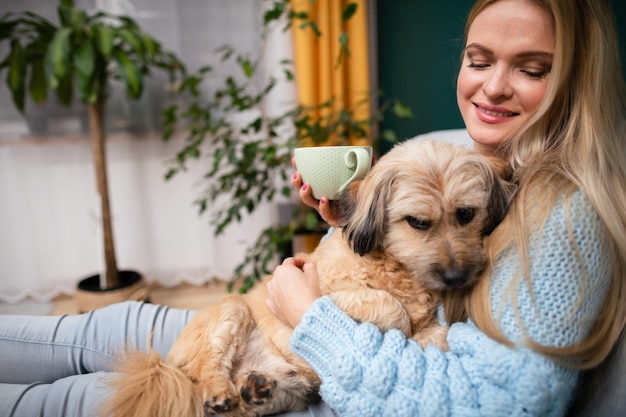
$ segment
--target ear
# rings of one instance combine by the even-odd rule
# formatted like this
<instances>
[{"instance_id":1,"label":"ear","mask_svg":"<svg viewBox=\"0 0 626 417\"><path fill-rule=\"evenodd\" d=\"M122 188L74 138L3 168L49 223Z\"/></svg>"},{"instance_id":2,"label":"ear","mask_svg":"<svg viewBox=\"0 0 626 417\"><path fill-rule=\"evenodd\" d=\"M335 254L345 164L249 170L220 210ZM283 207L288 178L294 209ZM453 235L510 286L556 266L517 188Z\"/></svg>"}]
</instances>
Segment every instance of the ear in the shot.
<instances>
[{"instance_id":1,"label":"ear","mask_svg":"<svg viewBox=\"0 0 626 417\"><path fill-rule=\"evenodd\" d=\"M510 203L517 189L517 185L513 180L513 170L509 163L498 158L490 157L486 159L489 167L489 172L487 176L490 189L489 197L487 205L487 219L482 231L483 235L489 235L497 227L507 214Z\"/></svg>"},{"instance_id":2,"label":"ear","mask_svg":"<svg viewBox=\"0 0 626 417\"><path fill-rule=\"evenodd\" d=\"M371 172L365 179L351 184L342 193L339 200L340 206L340 222L343 227L343 232L353 251L361 256L374 251L379 251L383 249L386 229L386 211L389 192L393 175L377 175Z\"/></svg>"}]
</instances>

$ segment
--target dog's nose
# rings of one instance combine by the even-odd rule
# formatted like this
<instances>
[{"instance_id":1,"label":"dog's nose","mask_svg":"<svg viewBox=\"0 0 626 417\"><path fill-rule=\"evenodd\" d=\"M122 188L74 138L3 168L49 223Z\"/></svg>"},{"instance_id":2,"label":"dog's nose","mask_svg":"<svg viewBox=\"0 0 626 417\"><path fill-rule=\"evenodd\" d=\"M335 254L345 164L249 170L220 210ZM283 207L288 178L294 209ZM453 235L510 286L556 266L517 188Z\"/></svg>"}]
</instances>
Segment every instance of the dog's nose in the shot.
<instances>
[{"instance_id":1,"label":"dog's nose","mask_svg":"<svg viewBox=\"0 0 626 417\"><path fill-rule=\"evenodd\" d=\"M442 279L445 285L450 288L454 288L463 286L468 280L469 276L468 272L466 270L462 270L458 268L448 268L443 271L442 275Z\"/></svg>"}]
</instances>

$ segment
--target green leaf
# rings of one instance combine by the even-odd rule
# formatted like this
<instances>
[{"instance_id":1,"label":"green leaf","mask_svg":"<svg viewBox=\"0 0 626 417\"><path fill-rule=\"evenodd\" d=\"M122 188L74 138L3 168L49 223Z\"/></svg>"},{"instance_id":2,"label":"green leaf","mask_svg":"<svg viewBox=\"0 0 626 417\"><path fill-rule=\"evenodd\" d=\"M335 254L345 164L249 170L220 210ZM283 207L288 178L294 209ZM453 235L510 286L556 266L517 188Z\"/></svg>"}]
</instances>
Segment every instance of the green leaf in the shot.
<instances>
[{"instance_id":1,"label":"green leaf","mask_svg":"<svg viewBox=\"0 0 626 417\"><path fill-rule=\"evenodd\" d=\"M73 97L73 83L71 77L65 77L61 79L60 78L58 87L56 88L58 100L66 107L70 105L72 101Z\"/></svg>"},{"instance_id":2,"label":"green leaf","mask_svg":"<svg viewBox=\"0 0 626 417\"><path fill-rule=\"evenodd\" d=\"M71 28L77 31L81 31L87 21L87 17L86 13L82 10L77 9L72 5L67 6L61 3L58 8L58 15L62 26L66 28Z\"/></svg>"},{"instance_id":3,"label":"green leaf","mask_svg":"<svg viewBox=\"0 0 626 417\"><path fill-rule=\"evenodd\" d=\"M345 21L349 20L355 13L357 10L357 3L349 3L344 9L342 13L342 20Z\"/></svg>"},{"instance_id":4,"label":"green leaf","mask_svg":"<svg viewBox=\"0 0 626 417\"><path fill-rule=\"evenodd\" d=\"M135 31L139 29L139 27L135 20L127 16L115 16L122 22L123 22L125 28L130 30L134 30Z\"/></svg>"},{"instance_id":5,"label":"green leaf","mask_svg":"<svg viewBox=\"0 0 626 417\"><path fill-rule=\"evenodd\" d=\"M45 102L47 98L47 87L44 67L43 60L37 60L32 63L31 68L31 75L30 84L29 88L30 94L34 102L39 104Z\"/></svg>"},{"instance_id":6,"label":"green leaf","mask_svg":"<svg viewBox=\"0 0 626 417\"><path fill-rule=\"evenodd\" d=\"M233 47L229 45L223 45L217 49L217 52L221 54L221 61L223 62L229 59L232 55L235 52Z\"/></svg>"},{"instance_id":7,"label":"green leaf","mask_svg":"<svg viewBox=\"0 0 626 417\"><path fill-rule=\"evenodd\" d=\"M76 87L78 96L81 101L86 103L90 103L90 84L91 78L79 72L75 72L74 75L75 80L74 80Z\"/></svg>"},{"instance_id":8,"label":"green leaf","mask_svg":"<svg viewBox=\"0 0 626 417\"><path fill-rule=\"evenodd\" d=\"M82 75L90 78L94 70L95 66L96 57L94 48L91 40L87 38L79 45L74 55L74 65L76 70Z\"/></svg>"},{"instance_id":9,"label":"green leaf","mask_svg":"<svg viewBox=\"0 0 626 417\"><path fill-rule=\"evenodd\" d=\"M264 26L266 26L271 22L275 20L278 20L282 15L284 11L284 4L278 2L274 2L273 7L272 9L268 10L264 13Z\"/></svg>"},{"instance_id":10,"label":"green leaf","mask_svg":"<svg viewBox=\"0 0 626 417\"><path fill-rule=\"evenodd\" d=\"M18 110L22 112L24 111L25 82L25 76L26 66L24 50L18 40L13 40L11 43L11 47L9 61L9 70L7 74L7 85L11 91L13 100Z\"/></svg>"},{"instance_id":11,"label":"green leaf","mask_svg":"<svg viewBox=\"0 0 626 417\"><path fill-rule=\"evenodd\" d=\"M177 169L173 168L169 168L165 175L164 174L164 179L167 181L171 179L178 171Z\"/></svg>"},{"instance_id":12,"label":"green leaf","mask_svg":"<svg viewBox=\"0 0 626 417\"><path fill-rule=\"evenodd\" d=\"M111 28L101 23L96 23L92 28L92 32L95 43L97 50L104 58L108 58L111 54L113 48L114 32Z\"/></svg>"},{"instance_id":13,"label":"green leaf","mask_svg":"<svg viewBox=\"0 0 626 417\"><path fill-rule=\"evenodd\" d=\"M310 22L311 29L312 29L316 36L318 36L318 37L322 35L321 31L320 31L316 22Z\"/></svg>"},{"instance_id":14,"label":"green leaf","mask_svg":"<svg viewBox=\"0 0 626 417\"><path fill-rule=\"evenodd\" d=\"M12 91L16 91L24 86L24 76L26 67L25 54L24 50L19 41L16 39L11 42L11 47L9 63L9 71L7 81L9 87Z\"/></svg>"},{"instance_id":15,"label":"green leaf","mask_svg":"<svg viewBox=\"0 0 626 417\"><path fill-rule=\"evenodd\" d=\"M412 111L410 107L400 102L395 102L393 108L393 114L394 114L399 118L404 119L408 119L412 118Z\"/></svg>"},{"instance_id":16,"label":"green leaf","mask_svg":"<svg viewBox=\"0 0 626 417\"><path fill-rule=\"evenodd\" d=\"M397 136L394 131L389 129L386 129L382 131L382 136L385 141L392 143L397 143L399 140Z\"/></svg>"},{"instance_id":17,"label":"green leaf","mask_svg":"<svg viewBox=\"0 0 626 417\"><path fill-rule=\"evenodd\" d=\"M346 32L342 32L340 35L338 40L340 45L340 50L337 59L335 67L337 68L340 67L344 55L348 57L350 57L350 53L348 45L348 35Z\"/></svg>"},{"instance_id":18,"label":"green leaf","mask_svg":"<svg viewBox=\"0 0 626 417\"><path fill-rule=\"evenodd\" d=\"M87 16L85 12L81 10L73 9L71 9L70 18L70 23L72 28L77 31L82 31L82 30L85 25L87 20Z\"/></svg>"},{"instance_id":19,"label":"green leaf","mask_svg":"<svg viewBox=\"0 0 626 417\"><path fill-rule=\"evenodd\" d=\"M133 98L138 98L141 96L143 88L143 81L140 67L132 60L129 57L123 50L115 48L113 52L113 56L116 60L119 73L124 81L126 86L128 95Z\"/></svg>"},{"instance_id":20,"label":"green leaf","mask_svg":"<svg viewBox=\"0 0 626 417\"><path fill-rule=\"evenodd\" d=\"M240 62L241 67L246 77L247 78L251 78L254 72L254 65L247 59L241 59Z\"/></svg>"},{"instance_id":21,"label":"green leaf","mask_svg":"<svg viewBox=\"0 0 626 417\"><path fill-rule=\"evenodd\" d=\"M305 226L308 230L313 229L318 225L319 221L317 216L314 212L310 211L309 210L306 214L305 219Z\"/></svg>"},{"instance_id":22,"label":"green leaf","mask_svg":"<svg viewBox=\"0 0 626 417\"><path fill-rule=\"evenodd\" d=\"M126 29L122 29L118 32L120 36L132 50L132 51L138 55L144 55L144 47L141 39L136 32Z\"/></svg>"},{"instance_id":23,"label":"green leaf","mask_svg":"<svg viewBox=\"0 0 626 417\"><path fill-rule=\"evenodd\" d=\"M70 40L71 30L70 28L61 28L54 36L48 48L46 55L46 59L52 72L51 74L46 74L50 77L52 76L58 80L55 82L49 82L50 86L58 85L58 81L65 77L69 71Z\"/></svg>"},{"instance_id":24,"label":"green leaf","mask_svg":"<svg viewBox=\"0 0 626 417\"><path fill-rule=\"evenodd\" d=\"M19 24L19 20L8 20L9 13L3 15L0 21L0 41L10 38L14 32L14 28Z\"/></svg>"},{"instance_id":25,"label":"green leaf","mask_svg":"<svg viewBox=\"0 0 626 417\"><path fill-rule=\"evenodd\" d=\"M143 48L149 55L149 56L153 57L157 54L160 49L160 44L153 38L148 34L142 31L138 34L143 44Z\"/></svg>"}]
</instances>

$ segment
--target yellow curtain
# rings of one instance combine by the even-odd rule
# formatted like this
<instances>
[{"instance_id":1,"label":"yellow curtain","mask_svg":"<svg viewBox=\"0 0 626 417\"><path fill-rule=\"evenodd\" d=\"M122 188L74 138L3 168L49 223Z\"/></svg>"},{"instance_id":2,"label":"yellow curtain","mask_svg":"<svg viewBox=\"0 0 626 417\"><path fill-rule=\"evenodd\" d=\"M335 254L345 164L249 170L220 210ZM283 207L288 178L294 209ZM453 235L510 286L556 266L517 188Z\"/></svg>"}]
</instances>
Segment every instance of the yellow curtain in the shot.
<instances>
[{"instance_id":1,"label":"yellow curtain","mask_svg":"<svg viewBox=\"0 0 626 417\"><path fill-rule=\"evenodd\" d=\"M317 36L311 28L301 29L296 21L293 28L295 69L299 103L305 106L316 106L333 98L332 110L323 108L317 116L322 116L330 111L336 112L343 108L352 112L356 120L370 119L370 81L368 51L368 37L366 0L293 0L292 4L295 11L308 13L311 20L317 23L322 36ZM337 65L341 45L339 39L344 31L348 37L348 45L350 56L343 54L341 64ZM356 13L345 22L342 18L342 12L349 2L357 3ZM350 138L350 145L371 145L372 140L369 134L364 138Z\"/></svg>"}]
</instances>

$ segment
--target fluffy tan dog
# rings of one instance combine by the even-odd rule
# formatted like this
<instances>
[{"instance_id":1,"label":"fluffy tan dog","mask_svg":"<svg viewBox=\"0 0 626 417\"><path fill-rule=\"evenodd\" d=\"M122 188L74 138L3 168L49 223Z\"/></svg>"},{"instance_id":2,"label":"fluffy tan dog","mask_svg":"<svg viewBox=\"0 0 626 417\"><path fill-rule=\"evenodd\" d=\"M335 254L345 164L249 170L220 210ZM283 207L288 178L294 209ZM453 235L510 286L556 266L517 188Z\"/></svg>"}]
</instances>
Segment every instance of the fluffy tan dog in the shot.
<instances>
[{"instance_id":1,"label":"fluffy tan dog","mask_svg":"<svg viewBox=\"0 0 626 417\"><path fill-rule=\"evenodd\" d=\"M471 151L439 142L409 141L395 147L377 163L363 180L352 184L340 197L341 226L309 256L318 268L321 290L354 319L375 323L383 330L398 328L424 345L433 342L446 350L446 329L436 322L436 308L441 290L469 285L476 281L485 267L487 259L482 241L504 217L512 191L508 169L503 163L481 157ZM107 413L119 417L186 417L219 414L236 417L260 416L287 410L302 409L316 396L320 380L303 360L289 350L289 340L292 330L277 320L265 307L266 287L264 281L247 294L226 296L221 302L199 311L180 335L164 361L157 353L132 352L121 362L119 375L113 383L115 393L107 404Z\"/></svg>"}]
</instances>

